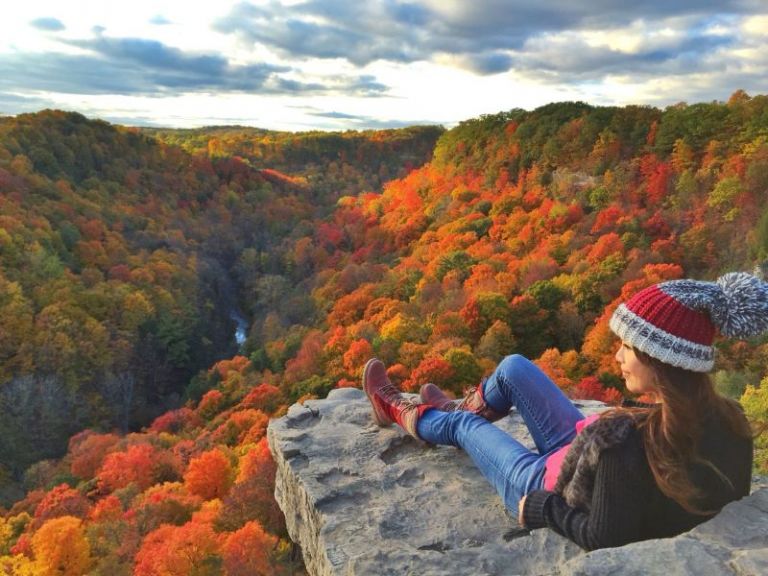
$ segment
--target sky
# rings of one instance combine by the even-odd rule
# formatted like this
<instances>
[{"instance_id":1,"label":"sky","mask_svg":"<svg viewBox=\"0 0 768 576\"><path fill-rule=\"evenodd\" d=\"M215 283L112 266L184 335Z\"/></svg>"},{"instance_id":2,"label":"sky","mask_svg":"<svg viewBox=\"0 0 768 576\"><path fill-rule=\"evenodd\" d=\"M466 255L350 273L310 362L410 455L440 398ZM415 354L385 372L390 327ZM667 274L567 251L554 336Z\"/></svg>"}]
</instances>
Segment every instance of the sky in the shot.
<instances>
[{"instance_id":1,"label":"sky","mask_svg":"<svg viewBox=\"0 0 768 576\"><path fill-rule=\"evenodd\" d=\"M551 102L580 100L595 105L653 105L661 108L681 102L725 101L739 88L751 95L768 93L768 1L764 0L514 0L129 0L23 0L5 5L0 20L0 114L10 115L50 108L70 110L118 124L179 127L238 124L285 131L371 129L438 123L450 128L462 120L517 108L532 109Z\"/></svg>"}]
</instances>

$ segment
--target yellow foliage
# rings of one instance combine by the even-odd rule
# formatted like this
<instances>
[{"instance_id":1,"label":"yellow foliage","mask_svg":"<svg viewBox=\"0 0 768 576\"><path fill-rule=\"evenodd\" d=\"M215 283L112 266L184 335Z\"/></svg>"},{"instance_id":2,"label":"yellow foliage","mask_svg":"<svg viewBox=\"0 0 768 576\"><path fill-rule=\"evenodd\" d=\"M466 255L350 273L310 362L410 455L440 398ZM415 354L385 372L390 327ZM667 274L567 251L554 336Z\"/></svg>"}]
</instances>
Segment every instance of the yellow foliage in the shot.
<instances>
[{"instance_id":1,"label":"yellow foliage","mask_svg":"<svg viewBox=\"0 0 768 576\"><path fill-rule=\"evenodd\" d=\"M85 532L80 519L70 516L64 516L48 520L32 537L31 543L35 559L36 567L40 576L81 576L86 573L91 563L90 546L85 536Z\"/></svg>"},{"instance_id":2,"label":"yellow foliage","mask_svg":"<svg viewBox=\"0 0 768 576\"><path fill-rule=\"evenodd\" d=\"M25 556L20 555L8 556L8 555L0 557L0 575L5 576L41 576L48 573L43 571L31 560Z\"/></svg>"},{"instance_id":3,"label":"yellow foliage","mask_svg":"<svg viewBox=\"0 0 768 576\"><path fill-rule=\"evenodd\" d=\"M756 426L764 426L768 425L768 376L761 381L759 387L748 385L740 401L749 420ZM755 440L755 467L762 473L768 473L768 432L764 428L761 433Z\"/></svg>"}]
</instances>

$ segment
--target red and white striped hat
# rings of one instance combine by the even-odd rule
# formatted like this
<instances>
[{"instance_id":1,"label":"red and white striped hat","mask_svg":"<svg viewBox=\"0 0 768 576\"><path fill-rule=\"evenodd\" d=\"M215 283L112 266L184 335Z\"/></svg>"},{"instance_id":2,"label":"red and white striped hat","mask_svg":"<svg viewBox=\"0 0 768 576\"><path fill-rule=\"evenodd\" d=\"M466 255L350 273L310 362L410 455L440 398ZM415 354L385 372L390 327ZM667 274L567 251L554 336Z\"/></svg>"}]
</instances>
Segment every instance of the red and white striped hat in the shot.
<instances>
[{"instance_id":1,"label":"red and white striped hat","mask_svg":"<svg viewBox=\"0 0 768 576\"><path fill-rule=\"evenodd\" d=\"M626 343L665 363L692 371L707 372L714 367L714 352L713 343L716 332L731 337L744 338L768 331L768 284L747 273L729 273L714 282L683 280L663 282L640 291L616 309L609 324L613 332Z\"/></svg>"}]
</instances>

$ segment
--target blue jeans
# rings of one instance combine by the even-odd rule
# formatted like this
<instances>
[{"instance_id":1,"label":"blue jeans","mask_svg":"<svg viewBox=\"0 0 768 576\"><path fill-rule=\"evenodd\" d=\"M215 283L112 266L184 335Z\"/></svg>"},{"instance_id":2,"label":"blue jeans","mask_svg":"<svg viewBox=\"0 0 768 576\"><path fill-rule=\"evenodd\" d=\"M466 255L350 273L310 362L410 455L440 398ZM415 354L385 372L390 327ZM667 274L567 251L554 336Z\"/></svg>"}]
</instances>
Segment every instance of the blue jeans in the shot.
<instances>
[{"instance_id":1,"label":"blue jeans","mask_svg":"<svg viewBox=\"0 0 768 576\"><path fill-rule=\"evenodd\" d=\"M519 500L531 491L542 487L547 456L559 448L571 442L575 435L575 424L584 417L556 385L534 364L519 354L505 358L482 385L483 397L490 407L504 414L514 405L522 417L534 440L536 451L531 451L509 435L480 416L467 412L442 412L435 409L427 410L418 420L417 431L420 438L429 443L451 445L464 449L502 498L507 508L516 514Z\"/></svg>"}]
</instances>

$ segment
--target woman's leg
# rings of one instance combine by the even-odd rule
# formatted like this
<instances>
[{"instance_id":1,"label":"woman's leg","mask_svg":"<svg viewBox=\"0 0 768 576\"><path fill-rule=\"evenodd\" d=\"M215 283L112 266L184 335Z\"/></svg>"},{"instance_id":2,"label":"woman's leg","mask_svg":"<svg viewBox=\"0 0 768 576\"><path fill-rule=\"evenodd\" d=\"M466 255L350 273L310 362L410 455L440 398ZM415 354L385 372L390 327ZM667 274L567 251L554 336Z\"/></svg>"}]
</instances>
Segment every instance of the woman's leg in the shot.
<instances>
[{"instance_id":1,"label":"woman's leg","mask_svg":"<svg viewBox=\"0 0 768 576\"><path fill-rule=\"evenodd\" d=\"M506 433L485 419L467 411L443 412L436 409L430 409L420 416L417 425L417 435L424 441L435 444L446 444L462 448L471 458L480 471L502 498L507 508L516 515L519 501L523 496L533 490L541 488L543 480L545 457L531 451Z\"/></svg>"},{"instance_id":2,"label":"woman's leg","mask_svg":"<svg viewBox=\"0 0 768 576\"><path fill-rule=\"evenodd\" d=\"M521 355L512 355L506 357L497 367L493 374L483 383L482 394L484 400L494 410L505 413L513 406L517 408L530 432L539 453L544 455L572 441L575 434L575 423L585 418L582 414L553 382L534 364Z\"/></svg>"}]
</instances>

